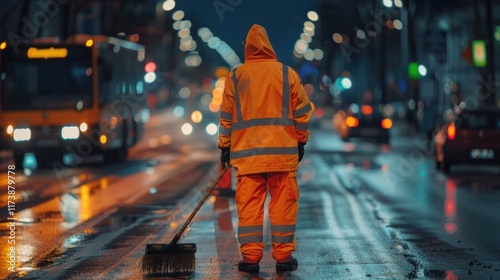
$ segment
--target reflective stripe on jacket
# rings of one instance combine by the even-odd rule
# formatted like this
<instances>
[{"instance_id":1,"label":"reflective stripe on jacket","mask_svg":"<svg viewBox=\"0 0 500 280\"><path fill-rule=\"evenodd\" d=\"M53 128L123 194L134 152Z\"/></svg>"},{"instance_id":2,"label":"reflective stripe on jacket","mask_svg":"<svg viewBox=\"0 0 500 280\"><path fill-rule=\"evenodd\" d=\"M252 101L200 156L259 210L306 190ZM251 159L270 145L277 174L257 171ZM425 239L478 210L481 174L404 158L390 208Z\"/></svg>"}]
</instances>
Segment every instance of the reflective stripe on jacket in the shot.
<instances>
[{"instance_id":1,"label":"reflective stripe on jacket","mask_svg":"<svg viewBox=\"0 0 500 280\"><path fill-rule=\"evenodd\" d=\"M276 56L264 28L255 24L247 36L245 48L245 63L229 73L226 79L220 116L219 136L218 149L231 148L231 165L235 167L240 175L267 172L294 171L298 169L298 163L297 148L298 142L306 143L309 137L308 123L312 113L312 106L296 72L292 69L277 61Z\"/></svg>"}]
</instances>

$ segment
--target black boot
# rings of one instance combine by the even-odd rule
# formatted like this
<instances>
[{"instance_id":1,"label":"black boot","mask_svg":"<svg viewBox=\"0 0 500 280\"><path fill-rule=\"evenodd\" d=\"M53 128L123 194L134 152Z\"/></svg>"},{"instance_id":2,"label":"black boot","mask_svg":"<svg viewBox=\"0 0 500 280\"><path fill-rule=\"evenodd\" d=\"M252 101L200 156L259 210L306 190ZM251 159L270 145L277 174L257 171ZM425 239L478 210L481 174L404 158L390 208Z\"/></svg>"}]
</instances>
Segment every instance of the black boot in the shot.
<instances>
[{"instance_id":1,"label":"black boot","mask_svg":"<svg viewBox=\"0 0 500 280\"><path fill-rule=\"evenodd\" d=\"M291 258L289 261L285 262L277 262L276 265L276 270L279 271L283 271L296 270L298 266L298 262L295 258L291 257Z\"/></svg>"},{"instance_id":2,"label":"black boot","mask_svg":"<svg viewBox=\"0 0 500 280\"><path fill-rule=\"evenodd\" d=\"M239 271L248 272L258 272L260 267L259 268L259 263L249 263L242 261L240 261L238 265L238 269Z\"/></svg>"}]
</instances>

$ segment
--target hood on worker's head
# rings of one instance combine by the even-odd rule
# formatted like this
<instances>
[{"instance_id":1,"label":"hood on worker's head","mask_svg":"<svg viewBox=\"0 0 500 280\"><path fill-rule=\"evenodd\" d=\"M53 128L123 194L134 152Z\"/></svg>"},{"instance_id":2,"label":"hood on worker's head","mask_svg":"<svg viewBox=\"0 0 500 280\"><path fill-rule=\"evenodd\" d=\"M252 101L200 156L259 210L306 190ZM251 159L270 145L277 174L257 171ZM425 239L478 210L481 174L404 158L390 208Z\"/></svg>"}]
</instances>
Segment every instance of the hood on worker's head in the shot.
<instances>
[{"instance_id":1,"label":"hood on worker's head","mask_svg":"<svg viewBox=\"0 0 500 280\"><path fill-rule=\"evenodd\" d=\"M270 42L267 32L264 27L257 24L254 24L249 31L246 38L244 51L245 55L245 60L272 59L278 60L273 48Z\"/></svg>"}]
</instances>

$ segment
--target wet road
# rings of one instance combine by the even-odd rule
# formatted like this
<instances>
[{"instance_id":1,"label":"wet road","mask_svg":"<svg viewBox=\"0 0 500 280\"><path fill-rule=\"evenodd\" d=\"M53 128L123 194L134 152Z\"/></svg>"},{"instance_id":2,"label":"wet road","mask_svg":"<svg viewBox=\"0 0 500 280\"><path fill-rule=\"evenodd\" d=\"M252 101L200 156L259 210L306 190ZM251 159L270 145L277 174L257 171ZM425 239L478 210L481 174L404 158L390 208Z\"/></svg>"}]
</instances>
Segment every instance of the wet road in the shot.
<instances>
[{"instance_id":1,"label":"wet road","mask_svg":"<svg viewBox=\"0 0 500 280\"><path fill-rule=\"evenodd\" d=\"M259 274L252 275L238 272L236 266L240 259L236 237L237 219L233 198L211 195L180 242L196 243L198 247L196 271L190 279L480 279L500 279L500 208L500 172L498 168L457 167L449 177L435 171L431 155L419 139L406 137L396 129L390 146L361 142L343 143L326 121L313 129L299 173L300 197L296 257L299 261L298 271L277 274L270 254L269 221L266 221L265 254ZM192 138L179 135L181 122L168 111L152 117L145 139L130 152L129 162L104 166L90 162L55 175L51 170L16 177L20 202L17 209L16 242L17 272L9 275L6 265L2 265L0 277L32 279L169 279L142 275L137 267L146 243L168 243L193 208L216 173L219 154L214 148L215 138L201 133ZM3 264L7 263L9 229L6 222L6 199L2 192L1 235L2 254L0 260Z\"/></svg>"}]
</instances>

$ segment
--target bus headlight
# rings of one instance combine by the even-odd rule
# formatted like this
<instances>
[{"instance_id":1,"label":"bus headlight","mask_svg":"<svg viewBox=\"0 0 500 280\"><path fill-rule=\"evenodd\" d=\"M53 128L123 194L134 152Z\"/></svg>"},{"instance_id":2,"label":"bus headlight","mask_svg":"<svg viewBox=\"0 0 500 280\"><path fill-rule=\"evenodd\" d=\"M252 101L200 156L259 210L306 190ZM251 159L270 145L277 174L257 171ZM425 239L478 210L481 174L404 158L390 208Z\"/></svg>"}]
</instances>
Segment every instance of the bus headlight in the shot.
<instances>
[{"instance_id":1,"label":"bus headlight","mask_svg":"<svg viewBox=\"0 0 500 280\"><path fill-rule=\"evenodd\" d=\"M76 126L63 126L61 130L61 135L62 139L66 140L71 139L76 139L79 137L80 133L79 128Z\"/></svg>"},{"instance_id":2,"label":"bus headlight","mask_svg":"<svg viewBox=\"0 0 500 280\"><path fill-rule=\"evenodd\" d=\"M29 141L31 138L31 130L28 128L17 128L13 130L13 137L14 141L18 142L21 141Z\"/></svg>"},{"instance_id":3,"label":"bus headlight","mask_svg":"<svg viewBox=\"0 0 500 280\"><path fill-rule=\"evenodd\" d=\"M9 135L11 135L13 133L14 129L12 125L9 125L6 129L6 133Z\"/></svg>"},{"instance_id":4,"label":"bus headlight","mask_svg":"<svg viewBox=\"0 0 500 280\"><path fill-rule=\"evenodd\" d=\"M79 127L80 131L82 132L86 132L88 128L88 125L84 122L82 122Z\"/></svg>"}]
</instances>

